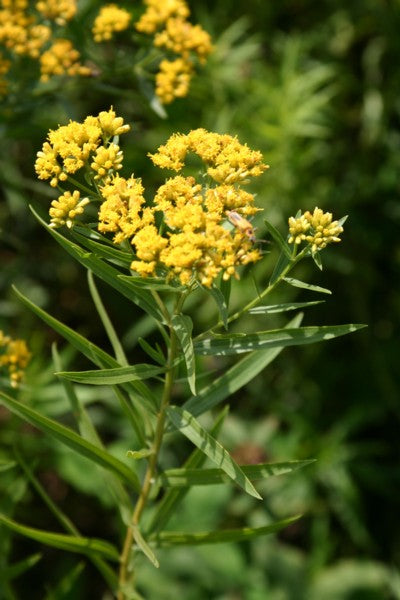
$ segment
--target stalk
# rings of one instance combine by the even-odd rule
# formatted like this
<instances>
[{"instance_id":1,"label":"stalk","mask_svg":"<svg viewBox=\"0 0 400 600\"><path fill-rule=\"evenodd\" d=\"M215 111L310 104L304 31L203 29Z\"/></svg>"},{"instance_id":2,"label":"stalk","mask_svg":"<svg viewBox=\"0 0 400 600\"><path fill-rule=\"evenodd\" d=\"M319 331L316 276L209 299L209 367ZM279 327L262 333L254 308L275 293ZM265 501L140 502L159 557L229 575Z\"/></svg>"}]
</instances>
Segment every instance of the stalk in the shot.
<instances>
[{"instance_id":1,"label":"stalk","mask_svg":"<svg viewBox=\"0 0 400 600\"><path fill-rule=\"evenodd\" d=\"M128 572L128 568L133 542L133 533L135 526L138 526L142 513L147 503L155 477L158 457L163 438L166 415L166 409L170 402L173 385L175 377L175 369L173 365L177 355L177 339L168 317L170 332L170 344L168 352L167 366L167 370L161 402L157 418L155 433L147 469L145 475L141 492L136 503L132 516L130 525L128 526L124 543L120 559L119 584L118 600L125 600L125 593L123 589L129 581L130 576Z\"/></svg>"}]
</instances>

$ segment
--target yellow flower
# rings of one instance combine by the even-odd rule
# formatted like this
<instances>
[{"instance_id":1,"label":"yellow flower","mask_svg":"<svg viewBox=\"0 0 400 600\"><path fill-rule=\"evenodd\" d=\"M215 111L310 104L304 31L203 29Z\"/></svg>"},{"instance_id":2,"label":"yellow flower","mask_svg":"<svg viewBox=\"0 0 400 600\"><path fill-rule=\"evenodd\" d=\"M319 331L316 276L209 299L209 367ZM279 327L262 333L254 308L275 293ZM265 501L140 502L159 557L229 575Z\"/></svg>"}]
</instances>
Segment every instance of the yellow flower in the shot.
<instances>
[{"instance_id":1,"label":"yellow flower","mask_svg":"<svg viewBox=\"0 0 400 600\"><path fill-rule=\"evenodd\" d=\"M100 189L104 201L101 205L99 212L99 223L98 227L99 231L103 233L110 232L115 233L114 240L116 244L121 243L124 239L128 239L132 237L140 227L147 225L153 222L153 217L152 213L145 209L142 212L142 207L145 201L143 194L144 190L141 181L132 177L128 179L116 175Z\"/></svg>"},{"instance_id":2,"label":"yellow flower","mask_svg":"<svg viewBox=\"0 0 400 600\"><path fill-rule=\"evenodd\" d=\"M39 0L36 4L36 9L44 18L55 21L57 25L63 26L76 15L77 7L76 0Z\"/></svg>"},{"instance_id":3,"label":"yellow flower","mask_svg":"<svg viewBox=\"0 0 400 600\"><path fill-rule=\"evenodd\" d=\"M118 7L116 4L110 4L101 8L99 13L96 18L92 29L94 40L97 42L108 41L112 39L114 33L122 31L127 29L129 25L131 17L128 11Z\"/></svg>"},{"instance_id":4,"label":"yellow flower","mask_svg":"<svg viewBox=\"0 0 400 600\"><path fill-rule=\"evenodd\" d=\"M50 227L56 228L65 225L69 228L72 227L75 217L82 214L86 205L91 201L87 198L80 199L80 192L76 190L72 194L68 191L64 192L57 200L53 200L49 212L51 218Z\"/></svg>"},{"instance_id":5,"label":"yellow flower","mask_svg":"<svg viewBox=\"0 0 400 600\"><path fill-rule=\"evenodd\" d=\"M194 25L182 18L169 18L165 25L165 29L156 34L154 41L155 47L164 47L187 60L191 52L196 53L201 63L206 61L205 60L212 50L211 38L207 32L199 25Z\"/></svg>"},{"instance_id":6,"label":"yellow flower","mask_svg":"<svg viewBox=\"0 0 400 600\"><path fill-rule=\"evenodd\" d=\"M110 111L101 111L98 116L98 121L101 128L104 140L107 141L110 137L118 136L129 131L131 127L127 124L124 124L124 121L122 117L117 117L115 112L111 106Z\"/></svg>"},{"instance_id":7,"label":"yellow flower","mask_svg":"<svg viewBox=\"0 0 400 600\"><path fill-rule=\"evenodd\" d=\"M92 170L96 172L94 179L96 180L103 179L110 176L111 173L122 168L123 154L118 145L111 143L107 147L101 146L96 149L91 166Z\"/></svg>"},{"instance_id":8,"label":"yellow flower","mask_svg":"<svg viewBox=\"0 0 400 600\"><path fill-rule=\"evenodd\" d=\"M135 25L137 30L143 33L152 34L169 19L173 17L177 17L185 19L189 16L190 12L185 0L163 0L162 2L159 0L144 0L144 3L147 7L146 11Z\"/></svg>"},{"instance_id":9,"label":"yellow flower","mask_svg":"<svg viewBox=\"0 0 400 600\"><path fill-rule=\"evenodd\" d=\"M181 58L179 58L173 61L163 60L160 64L159 71L156 75L156 94L162 103L167 104L171 103L176 98L181 98L187 95L193 72L193 68L191 63Z\"/></svg>"},{"instance_id":10,"label":"yellow flower","mask_svg":"<svg viewBox=\"0 0 400 600\"><path fill-rule=\"evenodd\" d=\"M48 50L43 53L40 57L41 81L48 81L53 76L67 75L74 76L78 75L87 76L91 74L91 70L87 67L80 64L80 53L75 49L70 41L66 39L56 39Z\"/></svg>"},{"instance_id":11,"label":"yellow flower","mask_svg":"<svg viewBox=\"0 0 400 600\"><path fill-rule=\"evenodd\" d=\"M311 224L304 215L300 215L300 216L296 218L292 217L289 218L289 232L290 236L288 240L289 243L293 243L297 245L306 239L306 233L310 228Z\"/></svg>"},{"instance_id":12,"label":"yellow flower","mask_svg":"<svg viewBox=\"0 0 400 600\"><path fill-rule=\"evenodd\" d=\"M17 387L23 377L24 371L28 364L31 358L31 354L28 349L26 342L20 339L13 339L6 335L0 330L0 368L4 367L8 369L8 373L12 387Z\"/></svg>"}]
</instances>

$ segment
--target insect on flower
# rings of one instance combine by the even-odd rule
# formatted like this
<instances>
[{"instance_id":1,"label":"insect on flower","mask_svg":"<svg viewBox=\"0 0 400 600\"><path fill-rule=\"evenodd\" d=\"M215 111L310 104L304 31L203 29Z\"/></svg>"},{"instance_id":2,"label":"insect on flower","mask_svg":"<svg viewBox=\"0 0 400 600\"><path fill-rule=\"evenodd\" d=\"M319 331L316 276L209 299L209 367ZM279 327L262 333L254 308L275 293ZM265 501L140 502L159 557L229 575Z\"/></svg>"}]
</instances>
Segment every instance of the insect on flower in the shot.
<instances>
[{"instance_id":1,"label":"insect on flower","mask_svg":"<svg viewBox=\"0 0 400 600\"><path fill-rule=\"evenodd\" d=\"M228 219L238 230L242 232L248 237L250 241L255 242L256 240L254 229L251 223L245 218L236 211L226 211L226 216L227 214Z\"/></svg>"}]
</instances>

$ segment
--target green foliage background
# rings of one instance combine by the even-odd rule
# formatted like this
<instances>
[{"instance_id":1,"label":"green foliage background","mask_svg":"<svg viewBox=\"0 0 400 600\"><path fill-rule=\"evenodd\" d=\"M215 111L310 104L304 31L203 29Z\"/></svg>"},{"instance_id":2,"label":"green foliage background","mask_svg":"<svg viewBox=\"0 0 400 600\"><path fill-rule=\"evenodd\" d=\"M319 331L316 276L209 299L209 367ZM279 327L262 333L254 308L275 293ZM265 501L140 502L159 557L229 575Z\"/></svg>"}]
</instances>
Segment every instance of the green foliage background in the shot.
<instances>
[{"instance_id":1,"label":"green foliage background","mask_svg":"<svg viewBox=\"0 0 400 600\"><path fill-rule=\"evenodd\" d=\"M318 462L290 478L278 478L265 483L263 506L256 509L250 499L225 488L200 488L190 491L180 515L181 526L198 514L197 529L247 522L256 527L265 511L277 518L306 510L306 517L274 538L263 538L249 544L165 550L161 572L144 562L140 576L150 598L249 600L385 599L400 598L398 498L399 417L398 330L400 303L398 284L400 207L399 176L400 3L396 0L327 0L317 3L305 0L284 0L277 2L219 0L190 4L196 20L211 33L217 49L200 75L194 79L189 96L169 106L167 120L149 111L140 95L124 88L117 72L108 87L75 80L50 96L24 99L16 106L5 105L1 111L0 174L4 196L0 206L1 248L0 326L26 336L35 355L22 396L33 397L48 414L59 417L65 410L51 360L50 343L59 338L18 304L9 289L12 282L58 318L86 334L96 343L103 342L88 296L84 273L38 226L28 210L29 202L44 215L50 201L48 186L34 179L33 159L50 127L113 107L134 127L123 143L125 161L139 175L155 183L154 168L145 156L173 132L201 127L237 135L250 146L262 150L271 168L258 182L258 200L270 220L283 229L289 215L318 206L339 216L349 214L342 243L325 253L325 271L306 275L335 293L324 305L313 308L312 317L318 323L365 322L369 330L323 345L285 350L281 358L237 395L233 413L224 428L223 441L236 457L247 461L316 458ZM85 464L1 412L0 443L10 447L17 430L27 455L42 458L40 478L52 498L63 506L86 534L95 536L100 522L103 536L111 535L114 523L106 496L100 504L91 492L99 483L98 474L86 472ZM62 579L75 562L59 551L45 550L44 559L19 579L16 588L20 598L101 598L93 572L76 567L76 581ZM7 473L3 475L1 506L16 503L17 517L51 529L47 511L22 478L7 486ZM132 345L138 331L149 332L149 323L104 287L98 286L132 357L141 352ZM103 391L81 388L104 436L118 445L124 437L124 420ZM16 537L11 550L9 537L1 536L0 557L11 551L12 563L36 550L35 544ZM303 291L289 289L284 301L308 299ZM192 308L206 322L211 307L203 303ZM268 257L255 269L260 280L273 259ZM74 356L65 349L61 360L74 366ZM256 293L251 278L244 292L248 299ZM43 581L50 572L50 588L43 588ZM266 237L259 219L257 235Z\"/></svg>"}]
</instances>

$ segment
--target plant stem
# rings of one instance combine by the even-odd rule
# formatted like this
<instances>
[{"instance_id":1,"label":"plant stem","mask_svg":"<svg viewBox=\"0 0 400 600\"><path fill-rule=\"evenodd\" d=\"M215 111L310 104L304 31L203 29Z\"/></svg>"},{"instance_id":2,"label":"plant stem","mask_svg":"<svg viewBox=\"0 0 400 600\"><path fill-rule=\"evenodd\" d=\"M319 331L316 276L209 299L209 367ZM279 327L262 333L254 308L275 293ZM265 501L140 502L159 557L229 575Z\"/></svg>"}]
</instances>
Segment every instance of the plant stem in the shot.
<instances>
[{"instance_id":1,"label":"plant stem","mask_svg":"<svg viewBox=\"0 0 400 600\"><path fill-rule=\"evenodd\" d=\"M169 404L175 376L175 371L173 364L177 355L177 340L175 332L170 325L170 346L168 351L167 372L165 377L164 388L157 420L152 449L152 453L150 456L141 491L133 512L131 522L127 529L126 537L120 559L119 587L118 600L125 600L124 586L126 586L129 580L128 568L132 547L134 541L133 534L134 529L139 523L141 515L147 503L148 499L155 476L159 451L162 443L166 413L166 409Z\"/></svg>"}]
</instances>

